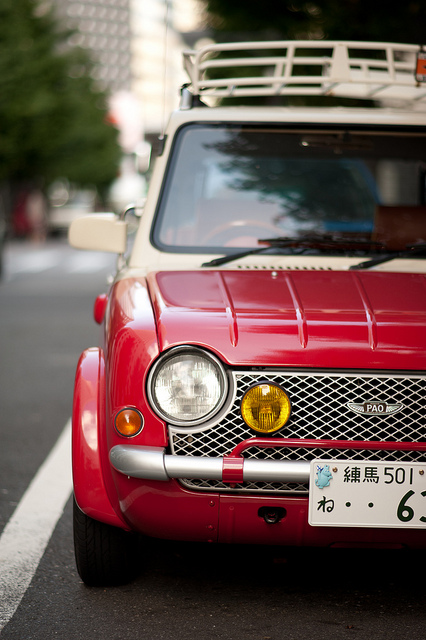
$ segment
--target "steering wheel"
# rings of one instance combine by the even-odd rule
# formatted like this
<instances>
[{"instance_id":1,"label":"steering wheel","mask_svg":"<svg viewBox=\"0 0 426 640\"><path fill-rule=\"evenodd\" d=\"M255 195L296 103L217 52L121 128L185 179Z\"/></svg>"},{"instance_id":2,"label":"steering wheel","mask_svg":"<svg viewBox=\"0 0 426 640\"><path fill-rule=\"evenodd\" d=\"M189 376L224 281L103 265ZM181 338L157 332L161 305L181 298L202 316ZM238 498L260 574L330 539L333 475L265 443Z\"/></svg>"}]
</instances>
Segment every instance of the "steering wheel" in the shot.
<instances>
[{"instance_id":1,"label":"steering wheel","mask_svg":"<svg viewBox=\"0 0 426 640\"><path fill-rule=\"evenodd\" d=\"M217 239L216 242L226 245L233 239L237 238L239 236L253 236L253 239L256 240L268 231L277 236L277 228L268 222L252 220L245 220L241 219L223 223L215 227L206 234L200 241L201 244L209 244L215 246L212 240ZM247 234L248 229L253 230L257 229L260 233ZM222 242L220 242L220 236L225 236ZM257 243L253 246L257 246Z\"/></svg>"}]
</instances>

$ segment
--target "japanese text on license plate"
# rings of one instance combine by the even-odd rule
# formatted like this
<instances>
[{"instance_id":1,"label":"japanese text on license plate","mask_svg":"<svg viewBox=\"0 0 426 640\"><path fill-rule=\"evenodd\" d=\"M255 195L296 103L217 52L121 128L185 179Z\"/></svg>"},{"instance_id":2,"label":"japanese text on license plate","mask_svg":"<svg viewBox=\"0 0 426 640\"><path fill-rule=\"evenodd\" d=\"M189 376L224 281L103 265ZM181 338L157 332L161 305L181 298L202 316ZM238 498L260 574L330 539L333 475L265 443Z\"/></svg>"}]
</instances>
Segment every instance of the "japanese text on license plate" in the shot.
<instances>
[{"instance_id":1,"label":"japanese text on license plate","mask_svg":"<svg viewBox=\"0 0 426 640\"><path fill-rule=\"evenodd\" d=\"M309 522L312 526L335 526L397 528L426 528L426 463L396 463L382 462L313 460L311 464L310 477Z\"/></svg>"}]
</instances>

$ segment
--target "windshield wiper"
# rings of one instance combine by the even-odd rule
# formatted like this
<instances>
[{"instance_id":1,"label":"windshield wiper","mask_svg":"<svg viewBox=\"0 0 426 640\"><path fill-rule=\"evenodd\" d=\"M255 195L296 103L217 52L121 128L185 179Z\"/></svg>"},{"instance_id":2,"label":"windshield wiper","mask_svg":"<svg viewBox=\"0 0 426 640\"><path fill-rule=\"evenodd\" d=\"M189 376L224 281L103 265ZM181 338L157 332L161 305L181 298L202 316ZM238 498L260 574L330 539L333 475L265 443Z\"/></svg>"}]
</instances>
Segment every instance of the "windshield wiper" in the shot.
<instances>
[{"instance_id":1,"label":"windshield wiper","mask_svg":"<svg viewBox=\"0 0 426 640\"><path fill-rule=\"evenodd\" d=\"M426 243L420 243L412 245L407 245L407 249L403 251L385 255L362 262L356 265L352 265L348 270L359 270L368 269L374 266L386 263L395 259L404 258L409 258L413 256L417 256L426 255Z\"/></svg>"},{"instance_id":2,"label":"windshield wiper","mask_svg":"<svg viewBox=\"0 0 426 640\"><path fill-rule=\"evenodd\" d=\"M331 236L323 235L325 236L311 236L296 238L282 237L263 239L259 239L258 244L266 245L249 250L241 251L217 258L202 264L202 267L210 267L219 266L245 257L251 255L262 253L272 248L288 248L311 249L327 250L328 249L351 250L378 250L383 248L382 244L376 242L361 240L338 238Z\"/></svg>"},{"instance_id":3,"label":"windshield wiper","mask_svg":"<svg viewBox=\"0 0 426 640\"><path fill-rule=\"evenodd\" d=\"M219 266L230 262L247 256L261 253L266 251L270 249L272 245L268 245L260 247L249 250L242 251L231 254L226 255L222 257L214 259L201 265L203 267L208 267Z\"/></svg>"}]
</instances>

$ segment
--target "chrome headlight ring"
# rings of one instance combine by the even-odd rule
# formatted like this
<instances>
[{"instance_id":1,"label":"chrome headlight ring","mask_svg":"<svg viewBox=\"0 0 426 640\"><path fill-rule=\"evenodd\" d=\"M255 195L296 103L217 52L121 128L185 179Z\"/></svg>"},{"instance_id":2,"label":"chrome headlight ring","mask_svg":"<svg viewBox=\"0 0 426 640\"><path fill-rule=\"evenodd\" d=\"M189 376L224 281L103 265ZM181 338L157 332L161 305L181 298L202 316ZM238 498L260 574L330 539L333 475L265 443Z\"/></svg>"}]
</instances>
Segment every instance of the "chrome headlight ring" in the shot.
<instances>
[{"instance_id":1,"label":"chrome headlight ring","mask_svg":"<svg viewBox=\"0 0 426 640\"><path fill-rule=\"evenodd\" d=\"M160 356L149 373L147 384L148 397L152 407L159 416L170 424L189 427L203 423L209 420L220 411L227 397L229 384L226 372L221 362L215 356L201 348L189 346L180 346L171 349Z\"/></svg>"}]
</instances>

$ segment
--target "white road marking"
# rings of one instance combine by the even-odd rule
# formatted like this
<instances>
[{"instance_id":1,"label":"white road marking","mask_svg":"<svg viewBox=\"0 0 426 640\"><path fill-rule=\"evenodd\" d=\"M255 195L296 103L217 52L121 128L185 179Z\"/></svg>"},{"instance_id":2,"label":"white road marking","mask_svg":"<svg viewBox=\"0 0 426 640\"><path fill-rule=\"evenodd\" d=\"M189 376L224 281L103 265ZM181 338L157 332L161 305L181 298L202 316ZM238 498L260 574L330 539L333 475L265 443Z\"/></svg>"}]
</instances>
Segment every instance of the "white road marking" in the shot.
<instances>
[{"instance_id":1,"label":"white road marking","mask_svg":"<svg viewBox=\"0 0 426 640\"><path fill-rule=\"evenodd\" d=\"M59 274L59 278L65 274L90 274L108 270L115 271L117 255L100 252L80 251L73 249L66 244L60 245L56 244L34 245L27 243L22 244L10 243L5 246L4 269L4 280L9 283L17 276L29 274L40 274L48 271Z\"/></svg>"},{"instance_id":2,"label":"white road marking","mask_svg":"<svg viewBox=\"0 0 426 640\"><path fill-rule=\"evenodd\" d=\"M12 272L16 274L28 272L31 273L40 273L56 266L60 262L62 254L59 250L44 250L40 249L35 251L33 250L25 254L19 254L19 261L15 260L11 267Z\"/></svg>"},{"instance_id":3,"label":"white road marking","mask_svg":"<svg viewBox=\"0 0 426 640\"><path fill-rule=\"evenodd\" d=\"M0 632L13 616L33 578L46 547L71 493L72 485L70 442L71 434L71 420L69 420L57 442L29 486L8 523L4 529L0 539Z\"/></svg>"}]
</instances>

